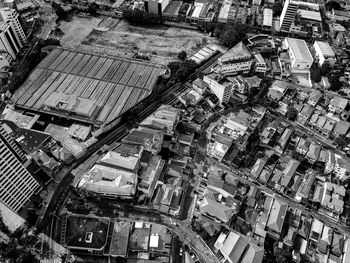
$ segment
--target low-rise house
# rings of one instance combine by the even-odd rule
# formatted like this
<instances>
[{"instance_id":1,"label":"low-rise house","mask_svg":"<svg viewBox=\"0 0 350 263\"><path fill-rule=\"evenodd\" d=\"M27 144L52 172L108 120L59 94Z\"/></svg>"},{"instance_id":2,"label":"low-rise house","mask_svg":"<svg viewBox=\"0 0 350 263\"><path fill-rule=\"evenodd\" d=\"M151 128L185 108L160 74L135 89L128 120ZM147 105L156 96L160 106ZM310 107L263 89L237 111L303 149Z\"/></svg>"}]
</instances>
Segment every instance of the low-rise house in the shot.
<instances>
[{"instance_id":1,"label":"low-rise house","mask_svg":"<svg viewBox=\"0 0 350 263\"><path fill-rule=\"evenodd\" d=\"M323 127L323 132L322 132L325 136L329 137L333 129L336 124L336 121L332 119L328 118L327 119Z\"/></svg>"},{"instance_id":2,"label":"low-rise house","mask_svg":"<svg viewBox=\"0 0 350 263\"><path fill-rule=\"evenodd\" d=\"M329 112L337 114L341 114L345 109L348 104L348 100L344 98L337 96L335 96L331 101L328 107Z\"/></svg>"},{"instance_id":3,"label":"low-rise house","mask_svg":"<svg viewBox=\"0 0 350 263\"><path fill-rule=\"evenodd\" d=\"M300 154L304 156L308 151L309 149L310 143L311 145L310 141L307 140L303 138L300 138L300 139L297 146L296 151Z\"/></svg>"},{"instance_id":4,"label":"low-rise house","mask_svg":"<svg viewBox=\"0 0 350 263\"><path fill-rule=\"evenodd\" d=\"M267 66L266 62L262 56L261 54L257 53L255 55L254 53L255 63L254 67L255 71L255 72L264 74L265 75L267 71Z\"/></svg>"},{"instance_id":5,"label":"low-rise house","mask_svg":"<svg viewBox=\"0 0 350 263\"><path fill-rule=\"evenodd\" d=\"M337 156L335 161L334 172L335 176L340 180L343 181L347 180L350 176L350 164L348 160L346 160L339 156Z\"/></svg>"},{"instance_id":6,"label":"low-rise house","mask_svg":"<svg viewBox=\"0 0 350 263\"><path fill-rule=\"evenodd\" d=\"M274 123L269 124L263 131L260 136L261 143L266 144L268 144L270 141L273 135L275 134L277 126L277 122L272 122Z\"/></svg>"},{"instance_id":7,"label":"low-rise house","mask_svg":"<svg viewBox=\"0 0 350 263\"><path fill-rule=\"evenodd\" d=\"M289 99L285 98L283 100L279 101L279 108L276 110L279 112L283 115L286 115L287 112L290 104L291 104L291 101Z\"/></svg>"},{"instance_id":8,"label":"low-rise house","mask_svg":"<svg viewBox=\"0 0 350 263\"><path fill-rule=\"evenodd\" d=\"M278 239L279 239L283 226L286 215L288 209L288 205L280 200L274 199L272 205L269 216L267 221L266 228L269 234Z\"/></svg>"},{"instance_id":9,"label":"low-rise house","mask_svg":"<svg viewBox=\"0 0 350 263\"><path fill-rule=\"evenodd\" d=\"M224 203L221 203L222 196L218 195L218 201L215 200L208 196L206 196L201 200L198 203L199 211L205 214L209 217L213 219L220 221L218 222L228 223L231 219L235 212L234 213L234 208L228 206Z\"/></svg>"},{"instance_id":10,"label":"low-rise house","mask_svg":"<svg viewBox=\"0 0 350 263\"><path fill-rule=\"evenodd\" d=\"M278 143L278 144L275 149L278 153L282 154L292 134L293 133L291 129L287 128L286 128L282 134L282 135Z\"/></svg>"},{"instance_id":11,"label":"low-rise house","mask_svg":"<svg viewBox=\"0 0 350 263\"><path fill-rule=\"evenodd\" d=\"M334 152L332 151L328 151L328 158L326 162L325 169L325 173L328 174L334 171L336 163L336 157Z\"/></svg>"},{"instance_id":12,"label":"low-rise house","mask_svg":"<svg viewBox=\"0 0 350 263\"><path fill-rule=\"evenodd\" d=\"M277 80L276 80L269 89L267 96L270 99L275 101L279 101L283 98L287 91L289 87L289 83Z\"/></svg>"},{"instance_id":13,"label":"low-rise house","mask_svg":"<svg viewBox=\"0 0 350 263\"><path fill-rule=\"evenodd\" d=\"M317 186L314 195L314 201L316 201L320 202L321 206L319 210L319 212L325 215L335 219L337 220L339 219L339 215L343 212L345 192L345 188L336 184L334 184L330 182L325 182L323 186Z\"/></svg>"},{"instance_id":14,"label":"low-rise house","mask_svg":"<svg viewBox=\"0 0 350 263\"><path fill-rule=\"evenodd\" d=\"M313 219L312 226L311 224L310 236L310 240L318 244L319 240L321 237L322 231L324 224L320 221L317 219Z\"/></svg>"},{"instance_id":15,"label":"low-rise house","mask_svg":"<svg viewBox=\"0 0 350 263\"><path fill-rule=\"evenodd\" d=\"M266 160L265 159L261 159L259 158L253 166L250 173L253 177L258 178L263 170L266 163Z\"/></svg>"},{"instance_id":16,"label":"low-rise house","mask_svg":"<svg viewBox=\"0 0 350 263\"><path fill-rule=\"evenodd\" d=\"M311 115L314 110L314 108L312 106L308 105L304 105L304 107L303 107L301 112L298 114L298 118L297 120L300 124L305 125L305 124L311 116Z\"/></svg>"},{"instance_id":17,"label":"low-rise house","mask_svg":"<svg viewBox=\"0 0 350 263\"><path fill-rule=\"evenodd\" d=\"M333 229L329 227L326 225L324 225L321 237L319 241L318 248L319 251L324 254L327 254L329 250L330 245L332 244L333 236Z\"/></svg>"},{"instance_id":18,"label":"low-rise house","mask_svg":"<svg viewBox=\"0 0 350 263\"><path fill-rule=\"evenodd\" d=\"M315 143L316 142L311 142L308 152L306 153L306 157L310 163L313 163L317 161L319 157L321 150L321 146Z\"/></svg>"},{"instance_id":19,"label":"low-rise house","mask_svg":"<svg viewBox=\"0 0 350 263\"><path fill-rule=\"evenodd\" d=\"M344 243L344 236L338 233L334 233L333 236L333 238L331 246L331 252L332 250L331 256L332 254L338 257L340 257L343 253ZM340 259L337 260L333 262L339 262Z\"/></svg>"},{"instance_id":20,"label":"low-rise house","mask_svg":"<svg viewBox=\"0 0 350 263\"><path fill-rule=\"evenodd\" d=\"M292 178L293 178L298 167L300 163L299 161L292 159L290 159L287 163L283 164L285 166L281 169L275 169L273 178L271 180L274 184L275 189L276 189L281 192L283 192L288 188Z\"/></svg>"},{"instance_id":21,"label":"low-rise house","mask_svg":"<svg viewBox=\"0 0 350 263\"><path fill-rule=\"evenodd\" d=\"M350 122L346 121L340 120L336 125L333 131L334 136L337 137L335 136L345 135L347 134L350 128Z\"/></svg>"},{"instance_id":22,"label":"low-rise house","mask_svg":"<svg viewBox=\"0 0 350 263\"><path fill-rule=\"evenodd\" d=\"M232 263L262 263L264 255L264 251L263 247L257 245L255 240L246 236L235 231L230 231L230 233L228 234L221 233L214 245L214 247L218 252L225 262Z\"/></svg>"},{"instance_id":23,"label":"low-rise house","mask_svg":"<svg viewBox=\"0 0 350 263\"><path fill-rule=\"evenodd\" d=\"M318 102L319 102L322 97L322 93L316 90L313 90L310 94L307 103L313 107L315 107Z\"/></svg>"}]
</instances>

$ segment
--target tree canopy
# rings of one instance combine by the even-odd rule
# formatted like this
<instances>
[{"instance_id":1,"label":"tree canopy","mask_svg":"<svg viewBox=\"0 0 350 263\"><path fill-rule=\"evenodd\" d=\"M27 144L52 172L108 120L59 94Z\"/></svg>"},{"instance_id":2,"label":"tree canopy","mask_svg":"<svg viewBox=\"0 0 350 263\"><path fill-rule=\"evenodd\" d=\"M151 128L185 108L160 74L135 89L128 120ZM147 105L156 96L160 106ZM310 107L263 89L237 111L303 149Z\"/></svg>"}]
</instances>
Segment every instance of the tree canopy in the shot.
<instances>
[{"instance_id":1,"label":"tree canopy","mask_svg":"<svg viewBox=\"0 0 350 263\"><path fill-rule=\"evenodd\" d=\"M283 9L283 7L281 3L279 2L275 2L277 3L274 3L272 7L273 11L273 16L275 17L280 16Z\"/></svg>"},{"instance_id":2,"label":"tree canopy","mask_svg":"<svg viewBox=\"0 0 350 263\"><path fill-rule=\"evenodd\" d=\"M197 64L195 61L186 59L188 60L180 61L169 62L168 67L170 69L171 73L171 80L175 81L176 82L180 81L184 81L193 73L194 73L197 66Z\"/></svg>"},{"instance_id":3,"label":"tree canopy","mask_svg":"<svg viewBox=\"0 0 350 263\"><path fill-rule=\"evenodd\" d=\"M187 58L187 54L186 51L180 51L178 54L178 59L183 60L185 60Z\"/></svg>"},{"instance_id":4,"label":"tree canopy","mask_svg":"<svg viewBox=\"0 0 350 263\"><path fill-rule=\"evenodd\" d=\"M142 25L149 25L160 24L163 22L161 18L158 16L150 14L149 13L139 9L135 9L125 8L122 15L124 19L133 24Z\"/></svg>"},{"instance_id":5,"label":"tree canopy","mask_svg":"<svg viewBox=\"0 0 350 263\"><path fill-rule=\"evenodd\" d=\"M244 24L236 24L232 25L226 25L221 31L219 27L216 32L214 30L214 35L217 34L220 41L223 45L229 48L231 48L246 38L247 38L247 32L251 31L250 30L250 27L248 25Z\"/></svg>"}]
</instances>

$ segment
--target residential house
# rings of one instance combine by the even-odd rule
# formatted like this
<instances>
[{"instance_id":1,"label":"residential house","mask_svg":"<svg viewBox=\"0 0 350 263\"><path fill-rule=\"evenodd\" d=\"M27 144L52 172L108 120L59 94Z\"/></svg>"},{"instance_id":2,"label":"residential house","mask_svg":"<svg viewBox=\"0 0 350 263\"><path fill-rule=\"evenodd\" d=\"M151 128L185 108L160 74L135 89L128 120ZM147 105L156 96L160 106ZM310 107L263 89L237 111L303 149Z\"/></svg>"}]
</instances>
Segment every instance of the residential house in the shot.
<instances>
[{"instance_id":1,"label":"residential house","mask_svg":"<svg viewBox=\"0 0 350 263\"><path fill-rule=\"evenodd\" d=\"M259 246L254 239L248 237L235 231L230 231L230 234L221 233L214 245L215 250L217 250L219 254L223 261L230 263L262 263L264 255L264 251L263 247Z\"/></svg>"},{"instance_id":2,"label":"residential house","mask_svg":"<svg viewBox=\"0 0 350 263\"><path fill-rule=\"evenodd\" d=\"M343 159L342 157L338 156L336 156L336 159L334 169L334 173L337 178L342 181L343 181L347 180L350 176L350 161L349 163L348 159Z\"/></svg>"},{"instance_id":3,"label":"residential house","mask_svg":"<svg viewBox=\"0 0 350 263\"><path fill-rule=\"evenodd\" d=\"M301 111L298 115L298 119L297 120L300 124L305 125L307 121L308 121L312 114L314 110L314 108L312 106L308 105L304 105L304 106Z\"/></svg>"},{"instance_id":4,"label":"residential house","mask_svg":"<svg viewBox=\"0 0 350 263\"><path fill-rule=\"evenodd\" d=\"M332 151L328 151L328 158L326 162L325 171L323 171L327 174L328 174L334 171L336 163L336 157L334 152Z\"/></svg>"},{"instance_id":5,"label":"residential house","mask_svg":"<svg viewBox=\"0 0 350 263\"><path fill-rule=\"evenodd\" d=\"M348 104L348 100L344 98L337 96L335 96L331 101L329 105L328 104L328 109L331 113L340 114L343 112Z\"/></svg>"},{"instance_id":6,"label":"residential house","mask_svg":"<svg viewBox=\"0 0 350 263\"><path fill-rule=\"evenodd\" d=\"M319 102L322 97L322 93L316 90L313 90L310 94L307 103L313 107L315 107L318 102Z\"/></svg>"},{"instance_id":7,"label":"residential house","mask_svg":"<svg viewBox=\"0 0 350 263\"><path fill-rule=\"evenodd\" d=\"M321 237L319 241L318 248L319 251L324 254L328 254L329 248L332 243L333 237L333 229L326 225L324 225Z\"/></svg>"},{"instance_id":8,"label":"residential house","mask_svg":"<svg viewBox=\"0 0 350 263\"><path fill-rule=\"evenodd\" d=\"M317 161L319 157L321 150L321 146L315 143L316 142L311 142L310 146L309 147L307 154L306 152L306 157L310 163L313 163Z\"/></svg>"},{"instance_id":9,"label":"residential house","mask_svg":"<svg viewBox=\"0 0 350 263\"><path fill-rule=\"evenodd\" d=\"M282 135L278 143L278 144L275 149L278 153L282 154L291 136L293 132L291 129L287 128L286 128L282 134Z\"/></svg>"},{"instance_id":10,"label":"residential house","mask_svg":"<svg viewBox=\"0 0 350 263\"><path fill-rule=\"evenodd\" d=\"M322 232L324 224L320 221L317 219L313 219L310 232L310 240L318 244L319 240L321 237Z\"/></svg>"},{"instance_id":11,"label":"residential house","mask_svg":"<svg viewBox=\"0 0 350 263\"><path fill-rule=\"evenodd\" d=\"M260 136L260 139L261 143L266 144L268 144L270 141L273 135L275 134L277 126L278 125L277 122L272 122L274 123L270 123L263 131Z\"/></svg>"},{"instance_id":12,"label":"residential house","mask_svg":"<svg viewBox=\"0 0 350 263\"><path fill-rule=\"evenodd\" d=\"M256 73L261 73L265 75L267 71L267 66L266 62L260 53L256 53L254 54L255 62L254 69Z\"/></svg>"},{"instance_id":13,"label":"residential house","mask_svg":"<svg viewBox=\"0 0 350 263\"><path fill-rule=\"evenodd\" d=\"M350 128L350 122L345 121L341 120L336 124L336 125L333 131L334 136L336 137L342 135L346 135L348 132Z\"/></svg>"},{"instance_id":14,"label":"residential house","mask_svg":"<svg viewBox=\"0 0 350 263\"><path fill-rule=\"evenodd\" d=\"M250 175L251 174L254 178L258 178L263 170L266 163L266 160L264 159L260 159L259 157L256 162L251 169Z\"/></svg>"},{"instance_id":15,"label":"residential house","mask_svg":"<svg viewBox=\"0 0 350 263\"><path fill-rule=\"evenodd\" d=\"M308 140L301 137L299 141L296 149L297 153L298 153L304 156L308 151L309 149L310 144L312 144Z\"/></svg>"},{"instance_id":16,"label":"residential house","mask_svg":"<svg viewBox=\"0 0 350 263\"><path fill-rule=\"evenodd\" d=\"M267 221L266 228L269 234L274 237L274 238L279 239L283 226L286 215L288 209L288 205L280 200L274 199L272 205L269 216Z\"/></svg>"}]
</instances>

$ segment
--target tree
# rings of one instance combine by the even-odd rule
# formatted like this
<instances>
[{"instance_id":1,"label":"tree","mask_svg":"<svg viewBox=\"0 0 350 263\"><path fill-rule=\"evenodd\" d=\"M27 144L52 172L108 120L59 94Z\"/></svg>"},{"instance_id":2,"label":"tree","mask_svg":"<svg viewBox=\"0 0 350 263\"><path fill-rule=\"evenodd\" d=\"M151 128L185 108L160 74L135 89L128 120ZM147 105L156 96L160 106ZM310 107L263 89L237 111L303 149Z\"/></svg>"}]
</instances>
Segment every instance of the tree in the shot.
<instances>
[{"instance_id":1,"label":"tree","mask_svg":"<svg viewBox=\"0 0 350 263\"><path fill-rule=\"evenodd\" d=\"M286 116L289 120L294 121L297 119L298 115L298 111L293 107L288 107L288 109L286 115Z\"/></svg>"},{"instance_id":2,"label":"tree","mask_svg":"<svg viewBox=\"0 0 350 263\"><path fill-rule=\"evenodd\" d=\"M225 46L229 48L231 48L243 40L247 37L247 32L249 32L250 28L248 25L244 24L235 24L233 25L226 25L226 26L223 31L222 30L219 36L219 38L220 42Z\"/></svg>"},{"instance_id":3,"label":"tree","mask_svg":"<svg viewBox=\"0 0 350 263\"><path fill-rule=\"evenodd\" d=\"M325 6L327 10L331 11L332 9L336 10L340 10L342 9L340 3L336 1L330 1L326 3Z\"/></svg>"},{"instance_id":4,"label":"tree","mask_svg":"<svg viewBox=\"0 0 350 263\"><path fill-rule=\"evenodd\" d=\"M93 16L96 15L97 11L98 11L98 7L96 3L94 2L95 3L90 4L88 9L88 13Z\"/></svg>"},{"instance_id":5,"label":"tree","mask_svg":"<svg viewBox=\"0 0 350 263\"><path fill-rule=\"evenodd\" d=\"M274 3L272 7L273 11L273 16L275 17L280 16L283 9L283 7L281 3L279 2L275 2L277 3Z\"/></svg>"},{"instance_id":6,"label":"tree","mask_svg":"<svg viewBox=\"0 0 350 263\"><path fill-rule=\"evenodd\" d=\"M60 4L55 2L54 0L51 5L53 9L58 17L58 19L63 20L67 20L68 18L68 14L69 16L68 12L65 11Z\"/></svg>"},{"instance_id":7,"label":"tree","mask_svg":"<svg viewBox=\"0 0 350 263\"><path fill-rule=\"evenodd\" d=\"M318 83L322 80L321 79L320 69L319 69L317 64L315 63L313 63L310 69L310 75L311 79L314 83Z\"/></svg>"},{"instance_id":8,"label":"tree","mask_svg":"<svg viewBox=\"0 0 350 263\"><path fill-rule=\"evenodd\" d=\"M328 76L331 71L331 69L329 63L324 63L319 69L320 74L323 76Z\"/></svg>"},{"instance_id":9,"label":"tree","mask_svg":"<svg viewBox=\"0 0 350 263\"><path fill-rule=\"evenodd\" d=\"M340 135L335 138L334 143L341 149L345 148L346 147L350 144L350 138L345 136L346 135Z\"/></svg>"},{"instance_id":10,"label":"tree","mask_svg":"<svg viewBox=\"0 0 350 263\"><path fill-rule=\"evenodd\" d=\"M186 51L180 51L178 54L178 58L181 60L185 60L187 58L187 54Z\"/></svg>"},{"instance_id":11,"label":"tree","mask_svg":"<svg viewBox=\"0 0 350 263\"><path fill-rule=\"evenodd\" d=\"M149 13L139 9L135 9L125 8L123 11L122 15L124 19L133 24L142 25L149 25L160 24L163 22L161 18L158 16L150 14Z\"/></svg>"}]
</instances>

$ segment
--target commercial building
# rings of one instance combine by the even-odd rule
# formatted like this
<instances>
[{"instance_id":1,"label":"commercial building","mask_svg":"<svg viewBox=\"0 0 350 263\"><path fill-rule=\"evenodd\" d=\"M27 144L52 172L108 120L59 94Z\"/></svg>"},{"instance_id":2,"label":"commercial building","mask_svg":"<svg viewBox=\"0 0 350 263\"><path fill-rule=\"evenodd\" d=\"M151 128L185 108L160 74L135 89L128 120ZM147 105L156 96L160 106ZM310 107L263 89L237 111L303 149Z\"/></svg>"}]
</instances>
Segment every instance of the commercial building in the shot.
<instances>
[{"instance_id":1,"label":"commercial building","mask_svg":"<svg viewBox=\"0 0 350 263\"><path fill-rule=\"evenodd\" d=\"M89 54L79 51L57 48L52 51L32 72L28 79L13 95L11 99L16 107L58 116L92 125L93 129L93 135L97 136L118 124L123 114L150 94L157 81L159 76L165 73L164 67L148 62L119 57Z\"/></svg>"},{"instance_id":2,"label":"commercial building","mask_svg":"<svg viewBox=\"0 0 350 263\"><path fill-rule=\"evenodd\" d=\"M308 73L311 66L313 62L313 58L307 45L305 41L300 39L290 38L285 38L284 44L286 45L291 62L291 69L292 73Z\"/></svg>"},{"instance_id":3,"label":"commercial building","mask_svg":"<svg viewBox=\"0 0 350 263\"><path fill-rule=\"evenodd\" d=\"M204 76L203 79L209 86L210 90L216 95L220 102L221 103L227 103L229 100L231 96L234 89L234 86L232 82L228 80L224 77L220 75L215 73L211 73L211 74Z\"/></svg>"},{"instance_id":4,"label":"commercial building","mask_svg":"<svg viewBox=\"0 0 350 263\"><path fill-rule=\"evenodd\" d=\"M336 61L335 53L334 52L331 47L327 42L315 41L314 43L314 47L316 54L317 59L318 57L318 63L321 67L324 63L328 63L331 67L333 67Z\"/></svg>"},{"instance_id":5,"label":"commercial building","mask_svg":"<svg viewBox=\"0 0 350 263\"><path fill-rule=\"evenodd\" d=\"M15 212L17 212L26 205L29 201L32 195L38 193L41 189L39 184L26 169L22 163L23 160L21 160L16 152L12 147L8 140L4 136L4 132L2 129L0 132L0 201Z\"/></svg>"},{"instance_id":6,"label":"commercial building","mask_svg":"<svg viewBox=\"0 0 350 263\"><path fill-rule=\"evenodd\" d=\"M11 26L13 27L17 37L19 38L22 44L24 44L26 41L27 40L25 34L21 25L18 18L19 18L19 14L17 13L15 9L5 8L0 8L0 15L3 21L6 22L10 22Z\"/></svg>"},{"instance_id":7,"label":"commercial building","mask_svg":"<svg viewBox=\"0 0 350 263\"><path fill-rule=\"evenodd\" d=\"M218 66L213 70L224 75L232 75L240 73L248 73L251 69L252 64L253 60L253 57L250 51L247 47L243 42L240 42L226 53L218 59Z\"/></svg>"},{"instance_id":8,"label":"commercial building","mask_svg":"<svg viewBox=\"0 0 350 263\"><path fill-rule=\"evenodd\" d=\"M291 0L286 0L280 17L280 31L287 33L289 33L296 14L298 9L298 3L295 2Z\"/></svg>"},{"instance_id":9,"label":"commercial building","mask_svg":"<svg viewBox=\"0 0 350 263\"><path fill-rule=\"evenodd\" d=\"M168 5L170 1L168 0L146 0L144 1L145 11L151 14L156 15L162 16L163 12Z\"/></svg>"}]
</instances>

